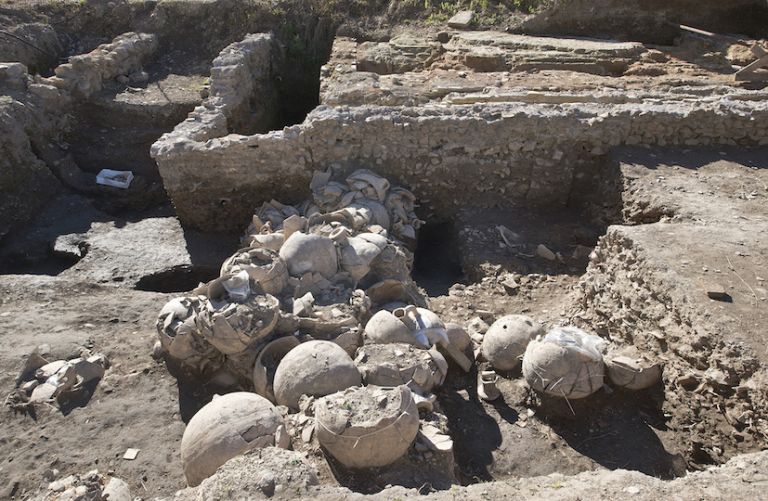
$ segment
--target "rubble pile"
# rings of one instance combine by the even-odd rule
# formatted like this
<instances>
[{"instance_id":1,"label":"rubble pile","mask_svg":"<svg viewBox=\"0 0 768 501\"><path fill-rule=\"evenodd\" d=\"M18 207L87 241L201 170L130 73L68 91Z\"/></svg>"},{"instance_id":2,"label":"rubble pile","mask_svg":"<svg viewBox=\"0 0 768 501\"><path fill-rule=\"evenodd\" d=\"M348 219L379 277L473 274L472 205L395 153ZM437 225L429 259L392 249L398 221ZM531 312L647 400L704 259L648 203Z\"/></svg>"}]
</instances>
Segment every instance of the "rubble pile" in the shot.
<instances>
[{"instance_id":1,"label":"rubble pile","mask_svg":"<svg viewBox=\"0 0 768 501\"><path fill-rule=\"evenodd\" d=\"M128 483L116 477L109 477L102 474L96 469L83 475L70 475L64 478L50 482L39 498L44 501L96 500L123 501L129 501L133 500Z\"/></svg>"},{"instance_id":2,"label":"rubble pile","mask_svg":"<svg viewBox=\"0 0 768 501\"><path fill-rule=\"evenodd\" d=\"M109 367L109 361L105 355L84 350L80 357L68 360L47 361L36 349L27 358L16 380L16 387L9 395L6 400L6 404L16 411L27 411L36 405L49 404L60 407L84 397L88 398L92 392L92 386L99 382Z\"/></svg>"}]
</instances>

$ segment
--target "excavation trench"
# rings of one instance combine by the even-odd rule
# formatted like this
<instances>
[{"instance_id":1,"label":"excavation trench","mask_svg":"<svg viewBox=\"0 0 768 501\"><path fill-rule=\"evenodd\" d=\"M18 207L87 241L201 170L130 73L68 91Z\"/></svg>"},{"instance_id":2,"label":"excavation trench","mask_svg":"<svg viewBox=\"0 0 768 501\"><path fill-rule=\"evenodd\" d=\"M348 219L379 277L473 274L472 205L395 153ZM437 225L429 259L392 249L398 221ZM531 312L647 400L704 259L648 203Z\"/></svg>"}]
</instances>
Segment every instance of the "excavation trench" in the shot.
<instances>
[{"instance_id":1,"label":"excavation trench","mask_svg":"<svg viewBox=\"0 0 768 501\"><path fill-rule=\"evenodd\" d=\"M417 234L412 276L442 320L466 326L512 313L527 314L547 327L571 323L664 360L664 380L638 393L607 385L589 397L573 401L539 396L524 385L519 369L500 373L501 399L485 403L477 393L478 366L465 374L454 364L437 395L436 408L444 417L455 447L447 460L409 451L406 463L373 471L348 470L331 458L321 466L323 482L367 493L379 492L392 482L428 491L494 480L602 469L630 469L666 480L765 446L757 417L767 402L752 386L765 372L753 353L716 338L722 326L706 324L712 303L689 299L666 273L675 253L693 252L691 240L676 240L680 234L693 235L702 229L685 225L712 216L691 210L688 198L663 199L670 193L721 189L746 202L758 197L728 178L722 186L700 186L684 175L707 171L708 165L729 161L739 176L764 168L757 149L749 160L734 154L694 162L686 152L657 148L651 155L588 143L603 135L577 128L598 115L588 102L583 121L547 108L547 115L526 117L519 107L478 112L464 109L458 138L445 130L452 119L444 110L387 106L355 109L320 107L320 68L330 57L334 31L326 19L312 18L297 26L287 24L270 36L252 19L184 50L179 46L192 25L171 24L138 68L127 69L72 104L75 121L66 141L51 150L35 146L35 153L65 181L106 168L134 171L139 178L133 192L95 191L85 182L67 186L78 193L81 222L64 232L56 232L69 213L63 210L8 237L16 242L0 267L1 274L81 275L149 293L185 293L219 275L222 255L233 252L255 209L273 199L294 203L306 197L313 170L329 171L340 179L358 168L368 168L410 189L423 204L417 215L426 221ZM126 241L156 232L134 228L141 223L162 225L172 219L172 227L155 240L173 240L174 252L167 263L135 274L115 272L105 223ZM223 377L209 381L186 380L182 370L167 366L178 379L179 415L185 423L215 394L243 384ZM79 257L50 250L59 236L88 233ZM749 239L715 218L708 243ZM553 121L574 129L576 138L561 142L546 133ZM513 137L507 126L524 138L507 153L499 152L493 136ZM186 232L195 229L212 244L199 259ZM700 281L691 271L675 269L686 294ZM663 193L654 191L652 178L680 182ZM624 126L623 117L608 117L605 134ZM738 205L750 217L761 214L759 207ZM169 197L181 223L168 216ZM114 214L132 216L117 223ZM631 123L651 121L646 114ZM470 170L478 182L466 181ZM82 47L93 48L84 35ZM165 212L147 210L164 205Z\"/></svg>"}]
</instances>

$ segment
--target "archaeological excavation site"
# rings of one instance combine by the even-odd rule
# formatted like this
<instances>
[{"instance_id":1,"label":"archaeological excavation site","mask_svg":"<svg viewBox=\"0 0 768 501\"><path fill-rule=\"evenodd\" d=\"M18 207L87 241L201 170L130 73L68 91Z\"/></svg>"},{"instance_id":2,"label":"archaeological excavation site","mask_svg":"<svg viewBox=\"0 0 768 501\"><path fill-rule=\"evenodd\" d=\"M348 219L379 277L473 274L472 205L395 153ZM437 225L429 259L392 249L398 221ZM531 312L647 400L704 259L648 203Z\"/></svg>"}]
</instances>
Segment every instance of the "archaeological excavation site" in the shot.
<instances>
[{"instance_id":1,"label":"archaeological excavation site","mask_svg":"<svg viewBox=\"0 0 768 501\"><path fill-rule=\"evenodd\" d=\"M313 499L321 500L506 499L758 500L768 493L768 0L0 0L0 394L0 499L62 501Z\"/></svg>"}]
</instances>

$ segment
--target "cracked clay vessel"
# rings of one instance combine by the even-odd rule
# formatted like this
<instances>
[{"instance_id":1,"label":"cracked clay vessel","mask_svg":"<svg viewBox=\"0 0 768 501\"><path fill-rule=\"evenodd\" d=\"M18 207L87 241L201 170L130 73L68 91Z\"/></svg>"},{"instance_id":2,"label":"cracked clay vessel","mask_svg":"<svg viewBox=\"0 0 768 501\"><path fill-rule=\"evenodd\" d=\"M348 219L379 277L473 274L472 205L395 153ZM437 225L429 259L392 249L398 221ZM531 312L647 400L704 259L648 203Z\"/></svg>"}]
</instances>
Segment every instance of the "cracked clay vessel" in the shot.
<instances>
[{"instance_id":1,"label":"cracked clay vessel","mask_svg":"<svg viewBox=\"0 0 768 501\"><path fill-rule=\"evenodd\" d=\"M182 437L181 450L182 463L187 483L191 486L199 485L204 479L212 475L222 465L230 459L253 449L275 445L275 435L279 427L283 425L282 417L275 407L265 398L251 392L236 392L221 396L217 396L192 417Z\"/></svg>"}]
</instances>

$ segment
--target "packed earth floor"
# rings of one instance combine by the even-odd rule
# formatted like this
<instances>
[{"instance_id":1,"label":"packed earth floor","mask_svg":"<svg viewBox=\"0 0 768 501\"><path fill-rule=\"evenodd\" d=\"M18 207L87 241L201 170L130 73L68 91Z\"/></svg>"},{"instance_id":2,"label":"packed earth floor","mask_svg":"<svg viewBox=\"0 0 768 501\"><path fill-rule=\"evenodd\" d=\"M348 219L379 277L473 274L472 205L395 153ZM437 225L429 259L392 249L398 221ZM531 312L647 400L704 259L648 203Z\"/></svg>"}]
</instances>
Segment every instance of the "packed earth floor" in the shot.
<instances>
[{"instance_id":1,"label":"packed earth floor","mask_svg":"<svg viewBox=\"0 0 768 501\"><path fill-rule=\"evenodd\" d=\"M233 7L230 17L209 17L231 3L178 1L118 2L111 19L99 2L86 2L78 20L51 6L9 4L1 9L2 32L27 41L20 50L0 35L0 133L0 261L0 392L6 397L0 435L0 499L220 499L239 498L400 499L427 495L440 499L577 499L628 496L638 499L759 499L765 491L768 441L768 99L768 69L739 81L733 74L756 59L766 34L725 34L680 30L641 40L631 22L585 33L565 30L560 6L529 17L517 12L509 30L480 16L466 26L435 8L417 22L403 24L396 11L344 23L308 2ZM586 394L556 394L533 383L521 350L513 367L494 362L486 334L510 315L525 315L546 333L573 326L601 341L600 382ZM224 394L255 391L279 406L244 432L268 440L245 455L233 453L196 480L182 438ZM387 465L355 467L340 433L330 439L322 417L342 412L361 427L413 398L412 437ZM259 352L281 337L307 349L307 342L334 343L355 375L324 374L340 388L285 391L313 362L280 371L281 352L258 380ZM435 313L446 340L398 345L388 356L369 319L389 310L393 319L410 303ZM164 306L184 297L200 300L187 310L208 349L179 356ZM274 308L259 303L257 320L236 311L227 322L251 322L246 335L226 337L213 312L221 300L231 306L244 286L249 301L276 300ZM622 348L661 374L641 388L601 375ZM393 366L431 346L427 374L385 386L376 356ZM281 285L238 273L237 254L258 248L258 258L287 267ZM286 243L305 232L330 243L334 270L325 274L319 246L302 259ZM130 171L136 176L126 190L95 183L102 168ZM356 244L376 255L351 264L347 252ZM194 42L186 42L203 19L210 19ZM550 28L581 36L551 36ZM266 433L269 419L282 424Z\"/></svg>"}]
</instances>

